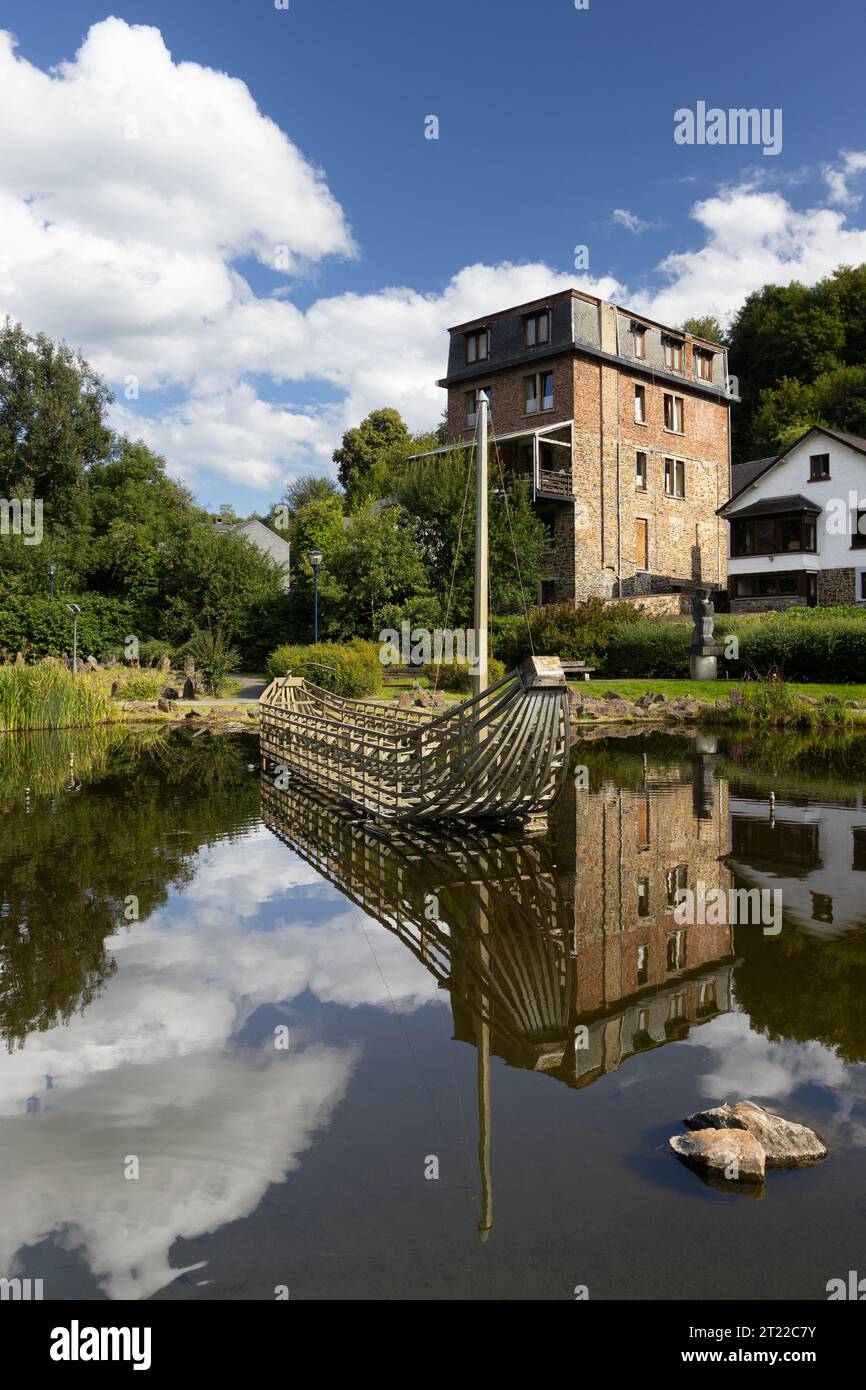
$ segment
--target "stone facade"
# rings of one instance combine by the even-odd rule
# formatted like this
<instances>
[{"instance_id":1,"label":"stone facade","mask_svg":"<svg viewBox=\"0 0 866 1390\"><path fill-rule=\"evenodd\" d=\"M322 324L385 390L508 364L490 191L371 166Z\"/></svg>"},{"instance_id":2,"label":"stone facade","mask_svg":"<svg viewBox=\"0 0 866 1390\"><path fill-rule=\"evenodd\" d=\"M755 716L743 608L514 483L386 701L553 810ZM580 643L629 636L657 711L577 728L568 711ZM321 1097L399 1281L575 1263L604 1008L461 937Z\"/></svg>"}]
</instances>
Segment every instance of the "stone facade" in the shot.
<instances>
[{"instance_id":1,"label":"stone facade","mask_svg":"<svg viewBox=\"0 0 866 1390\"><path fill-rule=\"evenodd\" d=\"M857 598L856 591L856 572L854 568L841 568L837 569L824 569L818 572L818 606L830 606L840 604L854 604Z\"/></svg>"},{"instance_id":2,"label":"stone facade","mask_svg":"<svg viewBox=\"0 0 866 1390\"><path fill-rule=\"evenodd\" d=\"M448 442L467 443L473 435L468 396L478 389L490 389L492 424L508 468L532 472L532 435L540 431L536 505L544 511L553 542L545 562L543 596L556 601L687 592L699 584L724 587L726 580L727 526L715 513L729 494L729 400L725 393L726 361L724 352L679 333L679 370L665 365L667 330L590 296L570 291L452 329L448 378ZM553 373L553 409L527 412L525 386L527 376ZM542 347L525 348L522 324L530 312L549 313L549 339ZM540 484L544 469L559 465L564 455L571 471L567 493L552 497ZM466 366L465 338L480 329L489 335L489 359ZM676 397L683 415L681 431L666 427L665 396ZM682 497L670 494L680 488L666 488L664 460L671 460L684 481ZM632 324L642 322L644 358L635 357ZM696 352L711 366L709 381L694 377ZM635 422L635 388L643 391L644 423ZM637 487L637 453L646 459L646 487ZM543 441L552 432L571 446L567 452ZM646 538L646 565L637 550Z\"/></svg>"}]
</instances>

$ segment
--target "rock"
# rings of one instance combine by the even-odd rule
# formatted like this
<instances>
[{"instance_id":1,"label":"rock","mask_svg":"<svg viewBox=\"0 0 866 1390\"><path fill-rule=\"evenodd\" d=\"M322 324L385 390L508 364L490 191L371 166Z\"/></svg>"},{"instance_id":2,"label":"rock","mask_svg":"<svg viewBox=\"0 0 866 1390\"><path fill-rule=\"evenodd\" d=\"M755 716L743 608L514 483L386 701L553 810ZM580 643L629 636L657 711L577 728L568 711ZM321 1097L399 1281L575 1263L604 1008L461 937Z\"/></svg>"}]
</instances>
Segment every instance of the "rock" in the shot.
<instances>
[{"instance_id":1,"label":"rock","mask_svg":"<svg viewBox=\"0 0 866 1390\"><path fill-rule=\"evenodd\" d=\"M823 698L823 703L834 705L842 705L843 703L842 698L830 693L826 693Z\"/></svg>"},{"instance_id":2,"label":"rock","mask_svg":"<svg viewBox=\"0 0 866 1390\"><path fill-rule=\"evenodd\" d=\"M189 700L194 699L196 694L194 682L188 675L184 682L182 696L183 700Z\"/></svg>"},{"instance_id":3,"label":"rock","mask_svg":"<svg viewBox=\"0 0 866 1390\"><path fill-rule=\"evenodd\" d=\"M20 667L25 665L25 659L22 652L19 650L16 655L14 663L15 667Z\"/></svg>"},{"instance_id":4,"label":"rock","mask_svg":"<svg viewBox=\"0 0 866 1390\"><path fill-rule=\"evenodd\" d=\"M690 1128L702 1131L710 1128L749 1132L762 1146L766 1154L767 1165L771 1168L786 1168L797 1167L820 1161L827 1156L827 1149L817 1134L809 1128L776 1115L749 1101L740 1101L695 1113L684 1121Z\"/></svg>"},{"instance_id":5,"label":"rock","mask_svg":"<svg viewBox=\"0 0 866 1390\"><path fill-rule=\"evenodd\" d=\"M164 699L171 701L178 700L180 697L179 693L175 687L166 686L163 690L162 695Z\"/></svg>"},{"instance_id":6,"label":"rock","mask_svg":"<svg viewBox=\"0 0 866 1390\"><path fill-rule=\"evenodd\" d=\"M93 655L89 655L86 659L86 665L89 670L93 671L101 669L98 661Z\"/></svg>"},{"instance_id":7,"label":"rock","mask_svg":"<svg viewBox=\"0 0 866 1390\"><path fill-rule=\"evenodd\" d=\"M163 674L167 674L171 668L171 663L170 658L164 654L160 661L160 670Z\"/></svg>"},{"instance_id":8,"label":"rock","mask_svg":"<svg viewBox=\"0 0 866 1390\"><path fill-rule=\"evenodd\" d=\"M172 701L164 697L160 697L157 702L157 708L164 713L172 713L174 708Z\"/></svg>"},{"instance_id":9,"label":"rock","mask_svg":"<svg viewBox=\"0 0 866 1390\"><path fill-rule=\"evenodd\" d=\"M668 1147L680 1158L699 1169L732 1182L760 1183L764 1181L766 1156L762 1144L745 1129L720 1128L704 1128L689 1133L671 1136Z\"/></svg>"},{"instance_id":10,"label":"rock","mask_svg":"<svg viewBox=\"0 0 866 1390\"><path fill-rule=\"evenodd\" d=\"M112 682L111 689L111 698L116 697L119 691L120 687L120 683L116 680Z\"/></svg>"},{"instance_id":11,"label":"rock","mask_svg":"<svg viewBox=\"0 0 866 1390\"><path fill-rule=\"evenodd\" d=\"M647 710L652 706L656 699L656 697L652 692L647 692L635 702L636 707L642 710Z\"/></svg>"},{"instance_id":12,"label":"rock","mask_svg":"<svg viewBox=\"0 0 866 1390\"><path fill-rule=\"evenodd\" d=\"M620 693L610 690L604 692L602 698L605 700L618 700L621 698Z\"/></svg>"},{"instance_id":13,"label":"rock","mask_svg":"<svg viewBox=\"0 0 866 1390\"><path fill-rule=\"evenodd\" d=\"M414 705L413 693L406 691L400 693L398 701L399 708L404 709L412 708Z\"/></svg>"},{"instance_id":14,"label":"rock","mask_svg":"<svg viewBox=\"0 0 866 1390\"><path fill-rule=\"evenodd\" d=\"M259 710L257 706L256 707L247 709L247 714L249 719L255 719L259 717Z\"/></svg>"}]
</instances>

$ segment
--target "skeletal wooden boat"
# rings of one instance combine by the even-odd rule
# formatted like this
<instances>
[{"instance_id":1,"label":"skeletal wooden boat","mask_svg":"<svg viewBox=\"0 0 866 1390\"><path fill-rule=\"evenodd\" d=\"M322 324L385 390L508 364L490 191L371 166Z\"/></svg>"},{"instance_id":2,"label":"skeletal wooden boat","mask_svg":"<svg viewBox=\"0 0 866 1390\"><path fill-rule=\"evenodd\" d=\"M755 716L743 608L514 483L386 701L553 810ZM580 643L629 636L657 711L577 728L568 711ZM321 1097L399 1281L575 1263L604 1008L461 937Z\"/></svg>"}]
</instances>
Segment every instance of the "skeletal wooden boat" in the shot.
<instances>
[{"instance_id":1,"label":"skeletal wooden boat","mask_svg":"<svg viewBox=\"0 0 866 1390\"><path fill-rule=\"evenodd\" d=\"M540 815L556 795L566 771L570 734L566 680L558 658L532 657L492 686L487 685L488 590L487 459L488 402L482 391L478 398L474 628L478 647L472 698L440 713L340 698L293 674L274 679L260 698L262 756L372 817L388 821L431 820L524 820Z\"/></svg>"},{"instance_id":2,"label":"skeletal wooden boat","mask_svg":"<svg viewBox=\"0 0 866 1390\"><path fill-rule=\"evenodd\" d=\"M439 713L343 699L297 677L276 678L261 696L261 751L269 760L375 818L388 821L429 820L523 820L541 812L555 797L566 771L570 740L567 689L559 662L548 658L532 658L479 695Z\"/></svg>"}]
</instances>

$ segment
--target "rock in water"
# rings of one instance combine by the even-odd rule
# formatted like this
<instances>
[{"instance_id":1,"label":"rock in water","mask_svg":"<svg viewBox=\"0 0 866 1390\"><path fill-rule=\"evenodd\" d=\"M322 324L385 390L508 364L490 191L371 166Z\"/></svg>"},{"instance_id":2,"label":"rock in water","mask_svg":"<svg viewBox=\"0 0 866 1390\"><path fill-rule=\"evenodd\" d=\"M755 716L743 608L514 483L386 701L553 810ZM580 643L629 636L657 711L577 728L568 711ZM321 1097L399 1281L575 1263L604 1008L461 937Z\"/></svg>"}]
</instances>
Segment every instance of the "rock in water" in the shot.
<instances>
[{"instance_id":1,"label":"rock in water","mask_svg":"<svg viewBox=\"0 0 866 1390\"><path fill-rule=\"evenodd\" d=\"M749 1101L741 1101L694 1113L685 1120L690 1129L702 1131L710 1129L746 1130L764 1147L768 1168L792 1168L820 1161L827 1156L827 1149L817 1134L806 1126L786 1120Z\"/></svg>"},{"instance_id":2,"label":"rock in water","mask_svg":"<svg viewBox=\"0 0 866 1390\"><path fill-rule=\"evenodd\" d=\"M705 1128L685 1134L671 1136L668 1147L680 1158L700 1169L732 1182L763 1183L765 1174L765 1152L761 1143L745 1129Z\"/></svg>"}]
</instances>

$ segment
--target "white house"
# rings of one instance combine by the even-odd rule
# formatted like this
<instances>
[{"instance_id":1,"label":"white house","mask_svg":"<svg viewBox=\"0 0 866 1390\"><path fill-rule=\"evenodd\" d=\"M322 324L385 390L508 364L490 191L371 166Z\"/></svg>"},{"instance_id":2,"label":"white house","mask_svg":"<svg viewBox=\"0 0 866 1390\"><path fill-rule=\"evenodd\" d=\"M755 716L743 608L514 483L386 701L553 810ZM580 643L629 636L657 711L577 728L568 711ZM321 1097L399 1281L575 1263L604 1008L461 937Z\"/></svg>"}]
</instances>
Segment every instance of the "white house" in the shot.
<instances>
[{"instance_id":1,"label":"white house","mask_svg":"<svg viewBox=\"0 0 866 1390\"><path fill-rule=\"evenodd\" d=\"M842 603L866 603L866 438L815 426L777 457L736 464L732 467L732 496L718 512L728 520L730 537L728 577L731 612L745 612L798 605L824 606Z\"/></svg>"},{"instance_id":2,"label":"white house","mask_svg":"<svg viewBox=\"0 0 866 1390\"><path fill-rule=\"evenodd\" d=\"M291 549L290 544L256 518L251 520L230 524L218 520L214 522L215 529L222 534L232 533L244 537L248 542L267 555L283 568L281 583L284 590L290 589L290 565Z\"/></svg>"}]
</instances>

